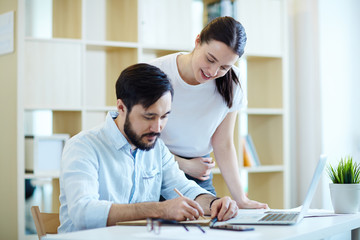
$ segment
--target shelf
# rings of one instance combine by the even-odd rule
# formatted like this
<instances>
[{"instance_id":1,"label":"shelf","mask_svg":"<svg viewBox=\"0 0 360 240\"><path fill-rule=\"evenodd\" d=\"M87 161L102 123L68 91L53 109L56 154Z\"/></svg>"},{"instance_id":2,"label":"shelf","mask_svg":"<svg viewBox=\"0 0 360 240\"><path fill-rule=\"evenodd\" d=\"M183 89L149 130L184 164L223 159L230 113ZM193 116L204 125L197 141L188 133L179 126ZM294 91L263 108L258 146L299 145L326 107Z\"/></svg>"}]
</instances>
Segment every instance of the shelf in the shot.
<instances>
[{"instance_id":1,"label":"shelf","mask_svg":"<svg viewBox=\"0 0 360 240\"><path fill-rule=\"evenodd\" d=\"M126 42L108 41L94 41L89 40L85 41L85 43L87 45L87 49L90 50L113 50L117 48L138 48L139 46L139 44L138 43L130 42Z\"/></svg>"},{"instance_id":2,"label":"shelf","mask_svg":"<svg viewBox=\"0 0 360 240\"><path fill-rule=\"evenodd\" d=\"M284 111L283 109L277 108L249 108L244 110L244 113L246 113L250 115L283 115Z\"/></svg>"},{"instance_id":3,"label":"shelf","mask_svg":"<svg viewBox=\"0 0 360 240\"><path fill-rule=\"evenodd\" d=\"M284 166L282 165L265 165L267 166L250 167L245 167L243 170L247 171L249 173L266 173L279 172L283 172L284 170Z\"/></svg>"},{"instance_id":4,"label":"shelf","mask_svg":"<svg viewBox=\"0 0 360 240\"><path fill-rule=\"evenodd\" d=\"M60 174L59 172L57 173L41 174L32 174L26 173L24 176L25 179L48 179L59 178Z\"/></svg>"},{"instance_id":5,"label":"shelf","mask_svg":"<svg viewBox=\"0 0 360 240\"><path fill-rule=\"evenodd\" d=\"M30 37L26 37L25 40L27 42L31 42L48 43L63 43L70 44L68 43L77 44L82 44L83 42L84 41L80 39L76 39L60 38L42 38Z\"/></svg>"},{"instance_id":6,"label":"shelf","mask_svg":"<svg viewBox=\"0 0 360 240\"><path fill-rule=\"evenodd\" d=\"M143 44L142 47L144 51L167 51L172 52L170 51L177 52L182 52L180 51L188 52L192 51L193 47L192 45L190 46L180 45L172 44L160 45Z\"/></svg>"},{"instance_id":7,"label":"shelf","mask_svg":"<svg viewBox=\"0 0 360 240\"><path fill-rule=\"evenodd\" d=\"M110 106L94 107L86 106L84 109L84 110L92 112L107 111L117 111L117 107L115 106Z\"/></svg>"},{"instance_id":8,"label":"shelf","mask_svg":"<svg viewBox=\"0 0 360 240\"><path fill-rule=\"evenodd\" d=\"M264 173L279 172L283 172L284 170L284 166L280 165L267 165L265 166L251 167L247 167L239 168L239 172L244 171L250 173ZM221 174L220 169L218 168L213 168L212 170L213 174Z\"/></svg>"}]
</instances>

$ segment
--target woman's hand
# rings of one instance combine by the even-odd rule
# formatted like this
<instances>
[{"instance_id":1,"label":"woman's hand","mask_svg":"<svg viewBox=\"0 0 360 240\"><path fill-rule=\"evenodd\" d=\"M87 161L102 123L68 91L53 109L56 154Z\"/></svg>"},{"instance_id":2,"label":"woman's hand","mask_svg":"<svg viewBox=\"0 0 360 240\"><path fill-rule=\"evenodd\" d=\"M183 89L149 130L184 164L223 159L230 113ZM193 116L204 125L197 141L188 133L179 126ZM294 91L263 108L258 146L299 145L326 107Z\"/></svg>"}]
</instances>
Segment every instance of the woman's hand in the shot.
<instances>
[{"instance_id":1,"label":"woman's hand","mask_svg":"<svg viewBox=\"0 0 360 240\"><path fill-rule=\"evenodd\" d=\"M187 174L194 178L198 179L203 181L209 179L209 176L211 172L211 169L215 167L215 162L213 162L211 157L206 157L208 158L201 157L189 159L185 159L177 156L175 156L175 158L179 165L179 168Z\"/></svg>"},{"instance_id":2,"label":"woman's hand","mask_svg":"<svg viewBox=\"0 0 360 240\"><path fill-rule=\"evenodd\" d=\"M267 204L266 203L262 203L252 200L251 200L245 196L240 202L238 200L237 205L239 208L240 209L267 209L269 208Z\"/></svg>"}]
</instances>

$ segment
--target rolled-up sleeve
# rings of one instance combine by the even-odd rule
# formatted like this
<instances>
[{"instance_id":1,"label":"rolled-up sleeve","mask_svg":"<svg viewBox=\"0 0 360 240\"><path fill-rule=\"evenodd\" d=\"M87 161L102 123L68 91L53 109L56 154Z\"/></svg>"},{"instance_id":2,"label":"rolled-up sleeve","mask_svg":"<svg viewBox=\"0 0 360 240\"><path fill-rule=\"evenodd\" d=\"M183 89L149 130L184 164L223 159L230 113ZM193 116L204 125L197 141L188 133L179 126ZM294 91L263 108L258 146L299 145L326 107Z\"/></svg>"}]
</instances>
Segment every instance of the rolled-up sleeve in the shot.
<instances>
[{"instance_id":1,"label":"rolled-up sleeve","mask_svg":"<svg viewBox=\"0 0 360 240\"><path fill-rule=\"evenodd\" d=\"M64 223L64 229L67 225L73 227L77 230L101 227L105 227L112 202L109 201L99 200L99 184L98 180L99 176L98 170L99 166L95 151L86 142L82 141L72 141L70 140L65 147L63 153L62 170L60 180L60 186L63 193L60 199L64 208L61 212L60 220L72 221L69 223ZM75 229L65 229L65 231L72 231ZM61 215L68 215L66 217Z\"/></svg>"}]
</instances>

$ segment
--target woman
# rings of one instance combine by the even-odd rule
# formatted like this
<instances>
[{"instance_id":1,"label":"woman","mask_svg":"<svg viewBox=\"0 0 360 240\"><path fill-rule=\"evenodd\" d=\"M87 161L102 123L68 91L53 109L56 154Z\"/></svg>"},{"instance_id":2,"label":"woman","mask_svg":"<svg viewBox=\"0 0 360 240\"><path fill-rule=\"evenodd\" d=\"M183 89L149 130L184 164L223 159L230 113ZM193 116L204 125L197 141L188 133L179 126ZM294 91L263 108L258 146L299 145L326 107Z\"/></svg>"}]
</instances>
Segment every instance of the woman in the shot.
<instances>
[{"instance_id":1,"label":"woman","mask_svg":"<svg viewBox=\"0 0 360 240\"><path fill-rule=\"evenodd\" d=\"M238 172L238 166L235 147L233 141L233 135L237 112L246 102L240 86L239 71L234 65L243 54L246 41L246 35L243 26L231 17L221 17L215 19L206 26L196 38L194 50L190 53L176 53L156 59L150 63L158 67L168 75L172 82L175 91L173 101L172 110L167 125L163 131L161 137L170 150L175 156L176 161L189 179L195 180L198 184L216 195L212 182L212 175L211 170L215 165L209 154L213 151L218 165L230 191L239 208L267 208L267 204L261 203L248 199L243 190Z\"/></svg>"}]
</instances>

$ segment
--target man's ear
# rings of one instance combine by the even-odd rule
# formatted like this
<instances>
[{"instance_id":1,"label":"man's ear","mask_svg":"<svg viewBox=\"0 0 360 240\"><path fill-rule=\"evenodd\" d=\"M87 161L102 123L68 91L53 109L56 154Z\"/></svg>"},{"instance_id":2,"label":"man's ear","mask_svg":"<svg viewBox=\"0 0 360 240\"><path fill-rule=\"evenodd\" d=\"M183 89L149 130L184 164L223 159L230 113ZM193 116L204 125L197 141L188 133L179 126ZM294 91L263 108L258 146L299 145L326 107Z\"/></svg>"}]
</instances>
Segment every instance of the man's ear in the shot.
<instances>
[{"instance_id":1,"label":"man's ear","mask_svg":"<svg viewBox=\"0 0 360 240\"><path fill-rule=\"evenodd\" d=\"M125 114L127 110L126 106L125 105L121 99L117 99L117 110L119 113L120 114L124 113Z\"/></svg>"}]
</instances>

